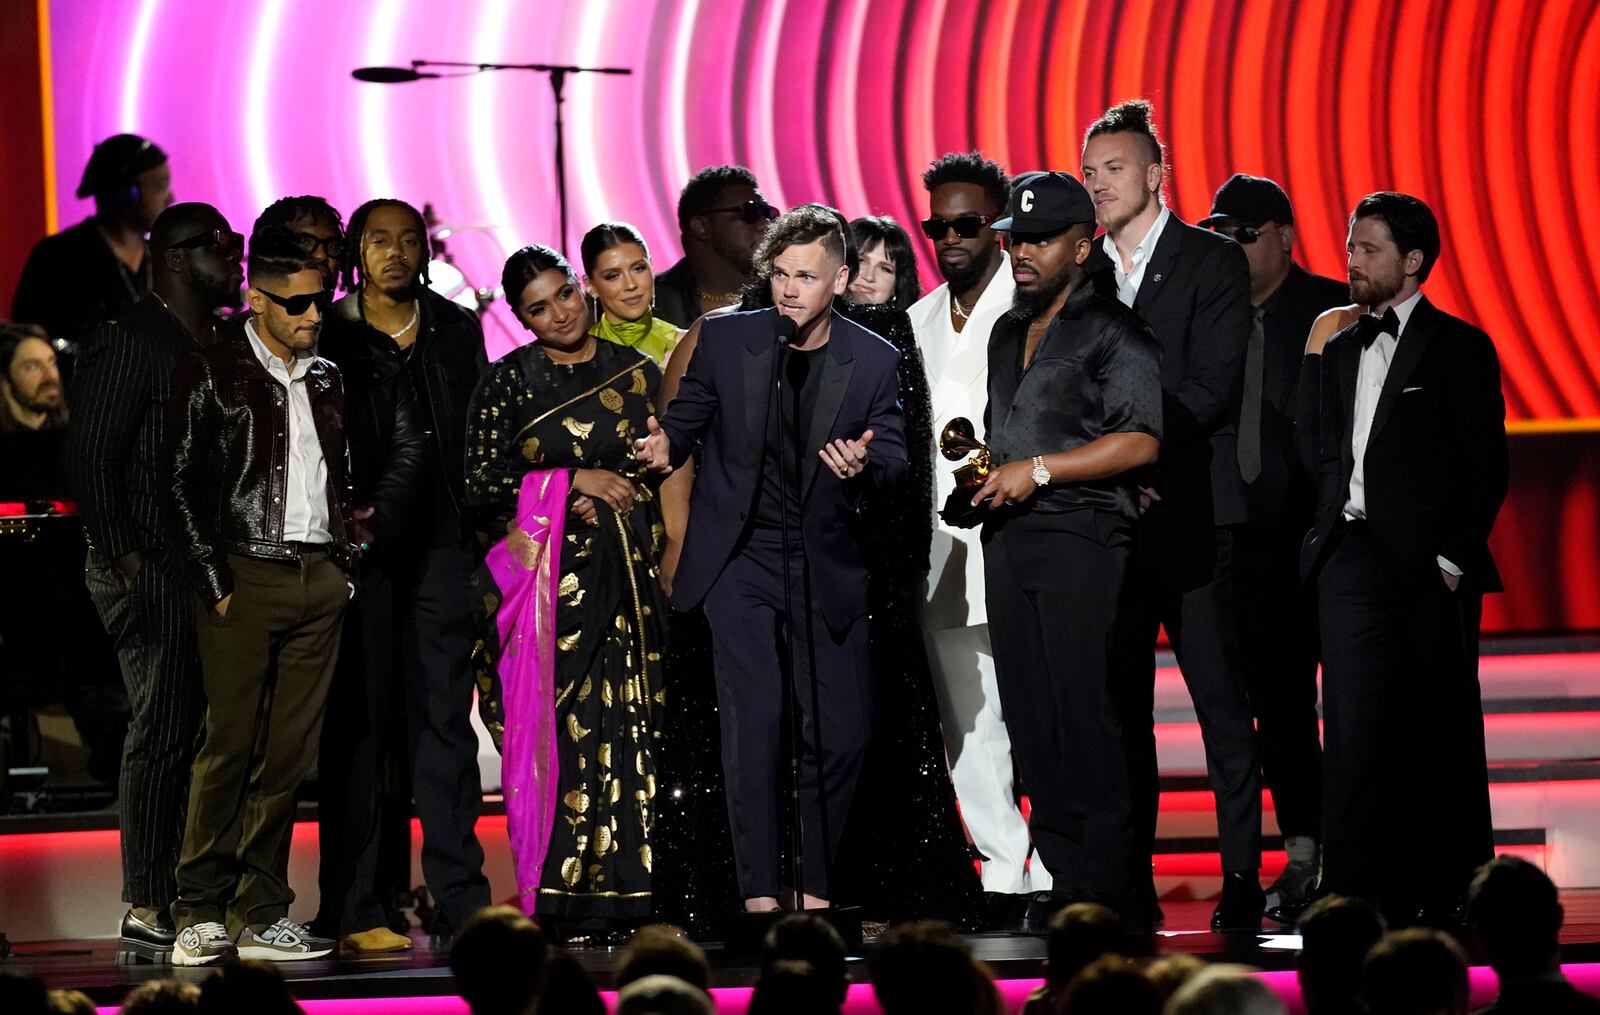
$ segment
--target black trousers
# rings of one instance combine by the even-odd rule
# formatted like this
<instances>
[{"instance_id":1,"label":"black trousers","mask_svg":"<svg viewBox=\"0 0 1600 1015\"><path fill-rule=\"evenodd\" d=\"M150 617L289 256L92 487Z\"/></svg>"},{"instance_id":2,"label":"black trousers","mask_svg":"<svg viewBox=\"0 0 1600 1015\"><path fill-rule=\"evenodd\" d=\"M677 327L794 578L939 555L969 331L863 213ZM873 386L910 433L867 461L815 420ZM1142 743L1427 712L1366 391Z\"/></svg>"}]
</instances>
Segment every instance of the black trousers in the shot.
<instances>
[{"instance_id":1,"label":"black trousers","mask_svg":"<svg viewBox=\"0 0 1600 1015\"><path fill-rule=\"evenodd\" d=\"M115 647L131 709L120 774L119 815L123 872L123 899L131 905L165 909L177 898L176 869L183 840L191 768L204 731L206 704L196 639L193 596L186 586L177 559L163 553L151 553L130 587L125 587L119 574L98 552L90 550L86 562L86 583L100 618Z\"/></svg>"},{"instance_id":2,"label":"black trousers","mask_svg":"<svg viewBox=\"0 0 1600 1015\"><path fill-rule=\"evenodd\" d=\"M424 878L438 905L444 926L435 923L435 934L457 930L470 915L491 903L488 881L482 872L484 853L474 831L482 808L482 790L477 762L477 738L470 721L473 704L473 678L470 666L472 615L467 588L477 560L465 542L429 547L421 551L414 578L400 594L399 655L404 684L414 800L422 828L421 864Z\"/></svg>"},{"instance_id":3,"label":"black trousers","mask_svg":"<svg viewBox=\"0 0 1600 1015\"><path fill-rule=\"evenodd\" d=\"M1260 868L1261 812L1261 772L1248 694L1238 646L1234 595L1233 534L1227 527L1204 528L1152 525L1147 517L1137 528L1131 572L1119 627L1116 691L1133 793L1136 843L1146 859L1154 852L1159 798L1159 781L1153 713L1155 667L1154 646L1159 627L1164 625L1197 713L1205 749L1208 775L1216 801L1222 865L1225 871L1252 871Z\"/></svg>"},{"instance_id":4,"label":"black trousers","mask_svg":"<svg viewBox=\"0 0 1600 1015\"><path fill-rule=\"evenodd\" d=\"M791 632L784 610L782 537L758 529L731 561L706 596L704 610L712 630L724 773L739 890L744 899L773 896L789 878L780 876L780 836L779 787L788 768L788 726L781 673L789 665L783 639L795 635L794 680L802 724L798 788L804 891L825 898L829 890L829 866L837 851L866 750L871 726L869 620L863 615L840 634L830 633L820 611L821 590L813 590L808 616L804 557L797 547L790 550L791 594L797 628Z\"/></svg>"},{"instance_id":5,"label":"black trousers","mask_svg":"<svg viewBox=\"0 0 1600 1015\"><path fill-rule=\"evenodd\" d=\"M1316 583L1323 642L1323 703L1325 723L1324 848L1323 884L1331 891L1374 899L1393 915L1404 915L1419 905L1452 906L1464 896L1474 869L1494 855L1476 646L1481 618L1481 595L1466 587L1451 593L1435 569L1418 575L1399 575L1379 557L1366 526L1354 523L1334 535ZM1424 839L1431 845L1425 863L1402 862L1395 851Z\"/></svg>"},{"instance_id":6,"label":"black trousers","mask_svg":"<svg viewBox=\"0 0 1600 1015\"><path fill-rule=\"evenodd\" d=\"M1299 576L1299 552L1306 528L1282 529L1251 524L1235 530L1235 596L1238 607L1239 642L1257 729L1257 738L1264 778L1272 794L1278 825L1282 835L1321 838L1321 806L1322 756L1317 706L1318 633L1315 596Z\"/></svg>"},{"instance_id":7,"label":"black trousers","mask_svg":"<svg viewBox=\"0 0 1600 1015\"><path fill-rule=\"evenodd\" d=\"M397 609L396 584L389 568L363 565L359 595L345 613L339 657L329 695L319 754L320 909L316 924L322 932L342 936L389 925L391 900L410 886L410 760L398 647L402 619Z\"/></svg>"},{"instance_id":8,"label":"black trousers","mask_svg":"<svg viewBox=\"0 0 1600 1015\"><path fill-rule=\"evenodd\" d=\"M1006 521L985 534L984 553L987 610L1001 702L1014 756L1032 804L1030 827L1035 848L1054 877L1054 893L1074 900L1100 902L1119 912L1130 926L1140 926L1138 857L1134 835L1132 791L1122 747L1121 728L1111 688L1116 615L1130 557L1130 525L1102 512L1081 511L1063 515L1028 515Z\"/></svg>"}]
</instances>

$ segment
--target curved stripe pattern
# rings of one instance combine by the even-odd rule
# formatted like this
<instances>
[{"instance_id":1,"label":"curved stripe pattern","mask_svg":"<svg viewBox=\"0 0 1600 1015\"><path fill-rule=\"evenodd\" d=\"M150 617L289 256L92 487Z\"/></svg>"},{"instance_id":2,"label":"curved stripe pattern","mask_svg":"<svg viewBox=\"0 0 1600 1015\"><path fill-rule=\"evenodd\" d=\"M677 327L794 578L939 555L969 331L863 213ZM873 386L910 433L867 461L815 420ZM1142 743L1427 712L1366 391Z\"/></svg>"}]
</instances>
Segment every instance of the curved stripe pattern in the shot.
<instances>
[{"instance_id":1,"label":"curved stripe pattern","mask_svg":"<svg viewBox=\"0 0 1600 1015\"><path fill-rule=\"evenodd\" d=\"M1141 94L1154 100L1171 150L1170 201L1185 219L1204 215L1213 189L1236 169L1278 178L1296 202L1301 260L1316 271L1340 275L1347 209L1369 190L1402 189L1427 199L1442 221L1446 253L1427 289L1437 303L1481 325L1498 341L1513 418L1600 417L1600 227L1600 0L1336 0L1310 4L1276 0L1092 3L1081 0L633 0L564 5L485 0L445 6L398 0L262 0L248 7L205 0L53 0L56 141L63 222L86 210L71 194L92 142L120 129L144 132L172 151L177 194L218 204L238 228L248 225L273 188L323 193L346 211L379 192L434 203L443 219L498 226L454 239L451 252L475 282L493 284L505 251L526 241L557 242L549 87L539 75L515 73L387 88L351 81L353 66L413 58L579 61L634 67L634 77L578 79L568 84L570 251L587 225L611 217L640 224L662 266L676 258L675 193L691 169L728 160L752 166L774 203L826 200L850 214L886 213L909 225L927 214L919 173L941 151L979 147L1013 170L1075 167L1084 126L1112 101ZM931 249L920 239L925 282L933 284Z\"/></svg>"}]
</instances>

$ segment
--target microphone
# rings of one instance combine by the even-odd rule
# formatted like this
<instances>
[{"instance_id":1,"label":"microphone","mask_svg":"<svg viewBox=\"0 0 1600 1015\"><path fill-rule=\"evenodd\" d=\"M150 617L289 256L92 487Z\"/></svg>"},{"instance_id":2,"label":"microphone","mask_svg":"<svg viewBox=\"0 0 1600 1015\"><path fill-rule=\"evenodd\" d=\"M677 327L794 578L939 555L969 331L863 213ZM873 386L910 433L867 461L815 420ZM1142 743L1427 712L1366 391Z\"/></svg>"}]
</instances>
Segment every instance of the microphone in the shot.
<instances>
[{"instance_id":1,"label":"microphone","mask_svg":"<svg viewBox=\"0 0 1600 1015\"><path fill-rule=\"evenodd\" d=\"M786 347L793 342L797 334L798 326L794 319L780 314L775 321L774 330L777 342L780 347Z\"/></svg>"},{"instance_id":2,"label":"microphone","mask_svg":"<svg viewBox=\"0 0 1600 1015\"><path fill-rule=\"evenodd\" d=\"M379 66L356 68L351 75L358 80L375 83L405 83L427 78L439 78L440 74L419 71L413 68Z\"/></svg>"}]
</instances>

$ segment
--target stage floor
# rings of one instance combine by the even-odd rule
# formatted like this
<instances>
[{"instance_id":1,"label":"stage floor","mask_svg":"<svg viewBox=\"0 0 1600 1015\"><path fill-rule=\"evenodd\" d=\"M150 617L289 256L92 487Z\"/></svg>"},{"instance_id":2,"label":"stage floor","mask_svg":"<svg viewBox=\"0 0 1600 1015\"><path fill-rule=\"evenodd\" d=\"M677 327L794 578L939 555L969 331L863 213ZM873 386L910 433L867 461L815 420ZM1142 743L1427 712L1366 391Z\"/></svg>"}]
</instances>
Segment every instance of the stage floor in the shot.
<instances>
[{"instance_id":1,"label":"stage floor","mask_svg":"<svg viewBox=\"0 0 1600 1015\"><path fill-rule=\"evenodd\" d=\"M450 997L456 992L445 954L430 951L425 936L418 936L414 950L389 957L319 960L281 965L293 993L302 1000ZM100 1005L117 1005L131 986L155 976L203 980L211 970L152 966L117 966L113 939L85 941L40 942L16 945L11 959L0 965L30 969L42 976L50 987L79 989ZM1146 943L1149 954L1190 953L1209 962L1240 962L1269 972L1293 969L1296 940L1269 935L1220 935L1206 930L1212 902L1164 902L1168 926ZM1028 936L979 934L968 937L974 951L1002 981L1033 981L1041 975L1045 940ZM1563 892L1567 921L1562 936L1565 963L1600 963L1600 890ZM737 989L754 984L758 971L754 956L731 954L714 942L704 944L712 964L711 985ZM573 951L602 989L609 989L620 949L577 949ZM865 970L853 960L856 981L865 981Z\"/></svg>"}]
</instances>

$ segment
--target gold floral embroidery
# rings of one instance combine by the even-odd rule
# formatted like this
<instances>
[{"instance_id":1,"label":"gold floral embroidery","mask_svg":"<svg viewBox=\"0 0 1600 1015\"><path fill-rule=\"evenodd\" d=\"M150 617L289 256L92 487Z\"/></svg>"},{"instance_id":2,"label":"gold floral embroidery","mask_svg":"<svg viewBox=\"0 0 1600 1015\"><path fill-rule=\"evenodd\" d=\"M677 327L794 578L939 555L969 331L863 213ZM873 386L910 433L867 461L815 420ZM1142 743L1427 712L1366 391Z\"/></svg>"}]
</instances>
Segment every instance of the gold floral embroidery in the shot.
<instances>
[{"instance_id":1,"label":"gold floral embroidery","mask_svg":"<svg viewBox=\"0 0 1600 1015\"><path fill-rule=\"evenodd\" d=\"M624 405L623 396L614 389L608 387L599 392L599 400L605 408L615 413L620 413Z\"/></svg>"},{"instance_id":2,"label":"gold floral embroidery","mask_svg":"<svg viewBox=\"0 0 1600 1015\"><path fill-rule=\"evenodd\" d=\"M653 872L653 854L650 845L646 844L639 847L639 858L641 864L648 874Z\"/></svg>"},{"instance_id":3,"label":"gold floral embroidery","mask_svg":"<svg viewBox=\"0 0 1600 1015\"><path fill-rule=\"evenodd\" d=\"M560 651L565 652L572 651L578 644L582 633L581 630L564 636L557 638L557 646Z\"/></svg>"},{"instance_id":4,"label":"gold floral embroidery","mask_svg":"<svg viewBox=\"0 0 1600 1015\"><path fill-rule=\"evenodd\" d=\"M594 422L579 422L573 417L569 416L562 419L562 425L570 434L581 439L588 439L594 427Z\"/></svg>"},{"instance_id":5,"label":"gold floral embroidery","mask_svg":"<svg viewBox=\"0 0 1600 1015\"><path fill-rule=\"evenodd\" d=\"M595 830L593 841L593 848L596 856L603 857L609 851L612 844L612 832L606 825L600 825Z\"/></svg>"},{"instance_id":6,"label":"gold floral embroidery","mask_svg":"<svg viewBox=\"0 0 1600 1015\"><path fill-rule=\"evenodd\" d=\"M568 857L562 862L562 879L569 887L576 886L582 875L582 861L576 857Z\"/></svg>"},{"instance_id":7,"label":"gold floral embroidery","mask_svg":"<svg viewBox=\"0 0 1600 1015\"><path fill-rule=\"evenodd\" d=\"M530 461L538 461L541 443L538 437L530 437L523 442L521 446L521 453L524 459Z\"/></svg>"},{"instance_id":8,"label":"gold floral embroidery","mask_svg":"<svg viewBox=\"0 0 1600 1015\"><path fill-rule=\"evenodd\" d=\"M563 796L563 802L568 808L581 814L587 812L591 802L588 794L580 788L569 791Z\"/></svg>"}]
</instances>

